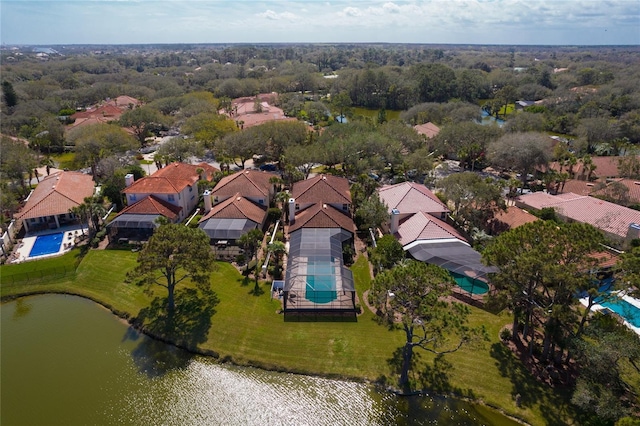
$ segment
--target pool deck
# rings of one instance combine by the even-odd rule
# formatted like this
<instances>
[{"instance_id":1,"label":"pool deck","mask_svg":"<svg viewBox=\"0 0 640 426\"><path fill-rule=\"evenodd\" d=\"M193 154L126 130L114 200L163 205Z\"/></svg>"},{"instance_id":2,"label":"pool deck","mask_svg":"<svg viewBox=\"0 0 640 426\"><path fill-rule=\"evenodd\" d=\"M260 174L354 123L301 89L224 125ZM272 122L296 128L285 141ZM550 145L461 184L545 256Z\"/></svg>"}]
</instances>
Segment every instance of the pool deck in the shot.
<instances>
[{"instance_id":1,"label":"pool deck","mask_svg":"<svg viewBox=\"0 0 640 426\"><path fill-rule=\"evenodd\" d=\"M634 298L623 293L621 297L623 300L639 309L640 309L640 300ZM640 336L640 328L633 325L627 321L619 315L618 316L622 319L624 324L630 329ZM594 304L591 311L609 310L609 309L599 304ZM579 298L580 301L585 307L588 306L588 298Z\"/></svg>"},{"instance_id":2,"label":"pool deck","mask_svg":"<svg viewBox=\"0 0 640 426\"><path fill-rule=\"evenodd\" d=\"M38 232L30 233L23 237L15 247L12 256L14 258L10 263L19 263L27 261L43 259L44 258L58 256L70 251L75 245L75 241L76 237L81 236L83 232L83 226L79 225L74 225L52 230L47 230ZM52 234L60 233L63 232L63 240L58 251L59 252L38 256L28 257L38 236ZM88 229L84 226L84 233L88 234Z\"/></svg>"}]
</instances>

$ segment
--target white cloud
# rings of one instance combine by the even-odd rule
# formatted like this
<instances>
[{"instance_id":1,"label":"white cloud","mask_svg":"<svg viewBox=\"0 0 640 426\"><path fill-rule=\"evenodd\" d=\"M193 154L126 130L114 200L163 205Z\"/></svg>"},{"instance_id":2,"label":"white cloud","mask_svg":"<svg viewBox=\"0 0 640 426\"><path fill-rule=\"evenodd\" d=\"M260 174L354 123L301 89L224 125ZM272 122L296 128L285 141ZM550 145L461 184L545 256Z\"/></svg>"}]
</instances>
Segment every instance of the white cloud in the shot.
<instances>
[{"instance_id":1,"label":"white cloud","mask_svg":"<svg viewBox=\"0 0 640 426\"><path fill-rule=\"evenodd\" d=\"M356 7L345 7L341 13L340 11L340 15L345 16L354 17L358 17L362 16L362 13L360 9Z\"/></svg>"},{"instance_id":2,"label":"white cloud","mask_svg":"<svg viewBox=\"0 0 640 426\"><path fill-rule=\"evenodd\" d=\"M292 21L300 18L298 16L290 12L286 12L278 13L272 10L268 10L265 12L256 14L256 16L270 20L285 20Z\"/></svg>"}]
</instances>

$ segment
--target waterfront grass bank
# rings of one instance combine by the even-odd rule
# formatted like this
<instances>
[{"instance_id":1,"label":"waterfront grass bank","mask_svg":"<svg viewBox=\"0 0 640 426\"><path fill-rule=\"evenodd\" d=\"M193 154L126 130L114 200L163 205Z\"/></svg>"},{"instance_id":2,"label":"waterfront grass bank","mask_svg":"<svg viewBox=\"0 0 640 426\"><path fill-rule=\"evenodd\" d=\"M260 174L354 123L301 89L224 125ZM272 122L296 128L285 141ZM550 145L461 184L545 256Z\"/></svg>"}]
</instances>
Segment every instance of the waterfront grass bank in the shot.
<instances>
[{"instance_id":1,"label":"waterfront grass bank","mask_svg":"<svg viewBox=\"0 0 640 426\"><path fill-rule=\"evenodd\" d=\"M267 284L261 286L262 294L255 295L253 282L249 282L231 265L221 262L211 277L211 288L216 292L217 302L209 321L197 331L206 333L197 344L198 352L218 355L221 360L269 369L339 378L364 380L393 386L397 378L393 360L395 351L403 344L403 334L376 324L372 313L363 305L363 312L355 322L287 322L279 312L280 301L271 300ZM434 363L434 357L423 351L416 351L417 366L412 370L413 382L437 393L453 394L479 401L532 424L546 424L550 418L569 420L572 416L566 397L535 381L509 351L505 351L498 337L500 328L511 320L507 315L497 315L472 307L471 325L484 324L492 340L479 348L467 348L443 358L445 362ZM146 293L144 287L124 283L126 273L136 265L136 254L128 251L89 251L79 263L75 273L60 277L43 278L36 282L2 281L1 294L3 300L21 295L46 292L75 294L95 300L131 321L152 304L154 298L164 296L161 287ZM369 268L365 258L360 258L353 267L359 299L369 286ZM6 265L0 269L1 277L19 273L12 267L21 265ZM174 336L169 333L161 338L166 341L176 341L185 336ZM515 396L519 394L523 404L516 408ZM57 258L62 263L71 261L64 257ZM78 256L73 252L64 256Z\"/></svg>"}]
</instances>

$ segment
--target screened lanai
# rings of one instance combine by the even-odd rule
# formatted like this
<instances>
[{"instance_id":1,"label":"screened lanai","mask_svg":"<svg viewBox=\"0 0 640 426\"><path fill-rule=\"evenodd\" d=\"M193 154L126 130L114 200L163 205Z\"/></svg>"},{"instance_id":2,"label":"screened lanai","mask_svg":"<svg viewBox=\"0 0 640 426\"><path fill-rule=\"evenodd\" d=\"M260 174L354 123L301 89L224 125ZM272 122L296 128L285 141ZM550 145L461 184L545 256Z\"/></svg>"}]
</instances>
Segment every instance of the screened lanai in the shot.
<instances>
[{"instance_id":1,"label":"screened lanai","mask_svg":"<svg viewBox=\"0 0 640 426\"><path fill-rule=\"evenodd\" d=\"M491 266L487 266L482 263L480 254L463 241L453 238L449 239L429 240L421 240L415 241L403 248L408 251L414 259L437 265L455 274L464 276L474 279L485 279L489 273L497 272L498 268Z\"/></svg>"},{"instance_id":2,"label":"screened lanai","mask_svg":"<svg viewBox=\"0 0 640 426\"><path fill-rule=\"evenodd\" d=\"M289 251L283 298L285 311L330 310L355 311L355 290L352 272L343 265L342 248L343 243L353 238L351 233L339 228L303 228L290 233Z\"/></svg>"},{"instance_id":3,"label":"screened lanai","mask_svg":"<svg viewBox=\"0 0 640 426\"><path fill-rule=\"evenodd\" d=\"M118 239L147 240L159 226L157 219L164 216L157 214L139 214L125 213L119 215L107 225L110 240Z\"/></svg>"},{"instance_id":4,"label":"screened lanai","mask_svg":"<svg viewBox=\"0 0 640 426\"><path fill-rule=\"evenodd\" d=\"M248 219L211 218L198 225L200 226L214 243L221 240L228 241L234 241L247 232L258 227L257 223Z\"/></svg>"}]
</instances>

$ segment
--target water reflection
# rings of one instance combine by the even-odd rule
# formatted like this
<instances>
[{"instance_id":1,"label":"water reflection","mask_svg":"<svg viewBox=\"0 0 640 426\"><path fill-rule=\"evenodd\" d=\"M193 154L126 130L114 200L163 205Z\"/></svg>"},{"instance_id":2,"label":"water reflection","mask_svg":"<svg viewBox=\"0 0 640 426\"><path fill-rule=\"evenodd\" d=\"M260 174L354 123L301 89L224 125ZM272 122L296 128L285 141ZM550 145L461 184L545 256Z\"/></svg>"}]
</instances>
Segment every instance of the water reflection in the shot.
<instances>
[{"instance_id":1,"label":"water reflection","mask_svg":"<svg viewBox=\"0 0 640 426\"><path fill-rule=\"evenodd\" d=\"M431 396L400 397L367 384L272 372L217 364L214 360L194 355L139 334L93 303L79 298L53 295L27 298L28 304L7 303L2 306L2 358L0 423L10 425L58 424L71 425L91 424L110 425L130 424L149 425L341 425L516 424L501 416L490 419L472 405L464 402ZM446 384L446 368L436 366L441 370Z\"/></svg>"}]
</instances>

